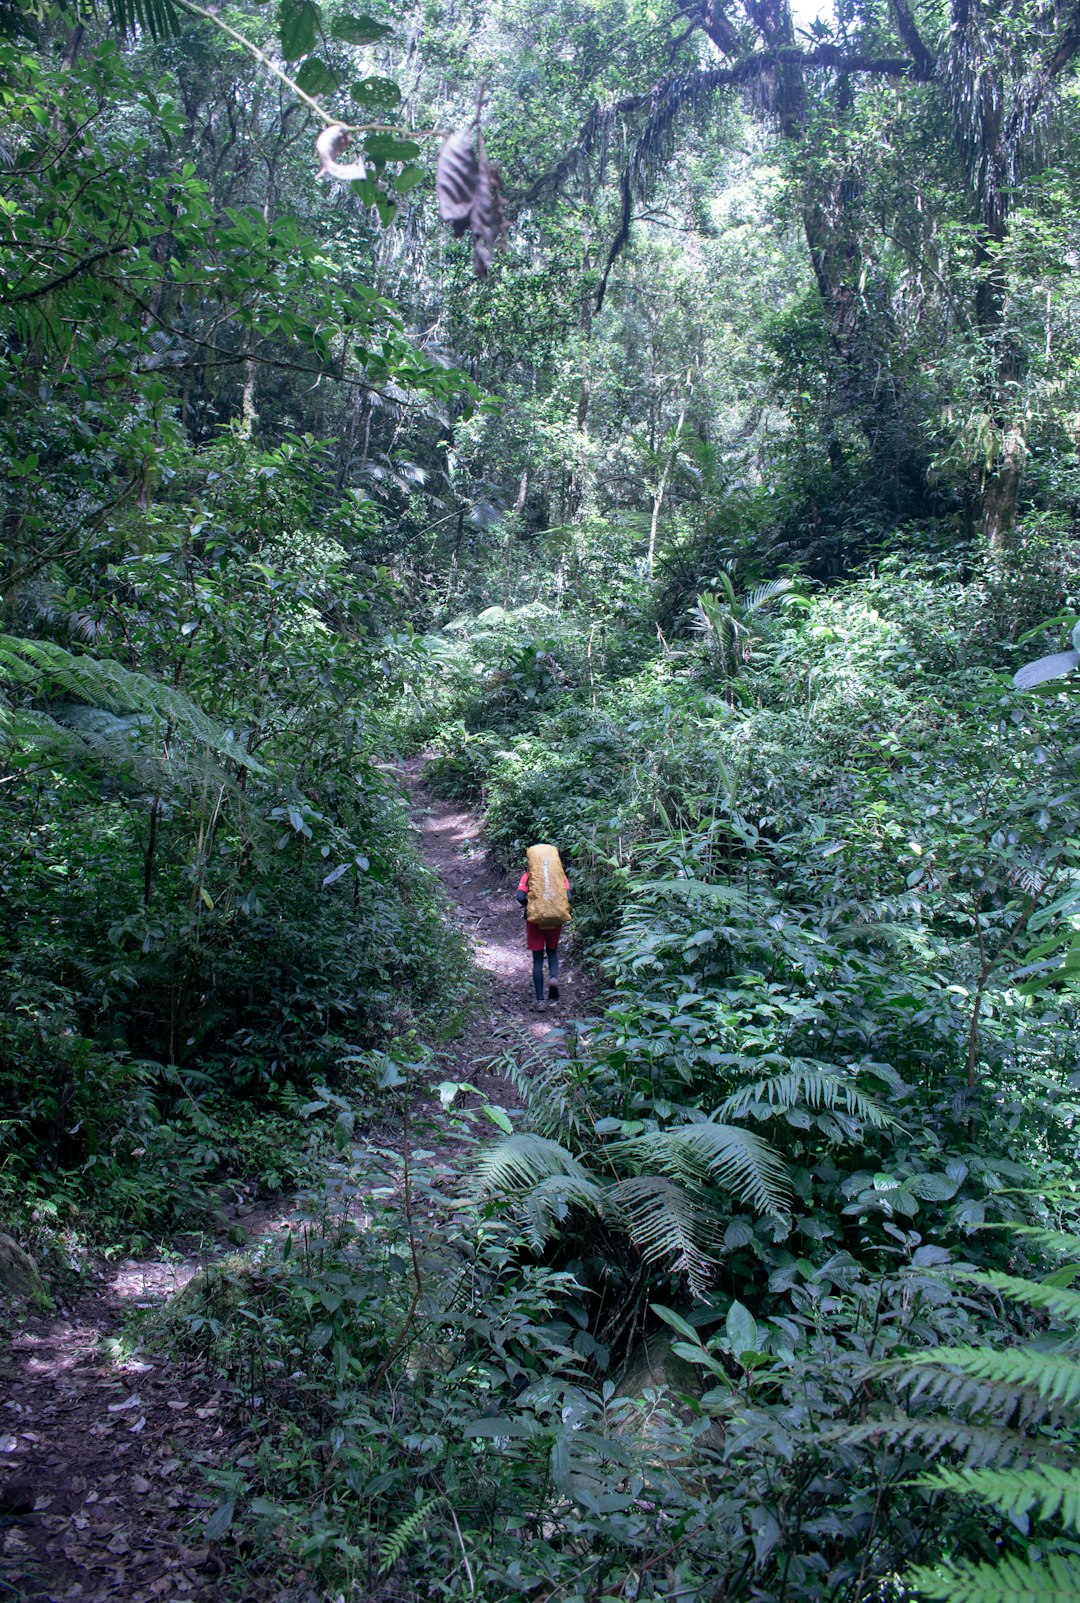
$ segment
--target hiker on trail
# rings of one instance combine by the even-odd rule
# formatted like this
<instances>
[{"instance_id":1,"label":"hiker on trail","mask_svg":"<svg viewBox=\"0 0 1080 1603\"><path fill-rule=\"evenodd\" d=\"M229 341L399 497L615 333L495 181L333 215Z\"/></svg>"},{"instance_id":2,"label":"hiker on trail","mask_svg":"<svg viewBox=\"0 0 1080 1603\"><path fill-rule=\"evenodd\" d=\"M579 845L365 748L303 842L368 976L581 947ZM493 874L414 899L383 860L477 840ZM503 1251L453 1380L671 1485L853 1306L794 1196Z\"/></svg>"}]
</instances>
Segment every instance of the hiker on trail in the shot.
<instances>
[{"instance_id":1,"label":"hiker on trail","mask_svg":"<svg viewBox=\"0 0 1080 1603\"><path fill-rule=\"evenodd\" d=\"M557 1004L560 994L558 980L559 966L558 943L561 927L570 920L569 885L557 848L549 845L536 845L527 849L527 867L519 882L516 899L523 905L526 921L526 945L533 959L534 1009L544 1009L544 957L546 951L549 970L548 1003Z\"/></svg>"}]
</instances>

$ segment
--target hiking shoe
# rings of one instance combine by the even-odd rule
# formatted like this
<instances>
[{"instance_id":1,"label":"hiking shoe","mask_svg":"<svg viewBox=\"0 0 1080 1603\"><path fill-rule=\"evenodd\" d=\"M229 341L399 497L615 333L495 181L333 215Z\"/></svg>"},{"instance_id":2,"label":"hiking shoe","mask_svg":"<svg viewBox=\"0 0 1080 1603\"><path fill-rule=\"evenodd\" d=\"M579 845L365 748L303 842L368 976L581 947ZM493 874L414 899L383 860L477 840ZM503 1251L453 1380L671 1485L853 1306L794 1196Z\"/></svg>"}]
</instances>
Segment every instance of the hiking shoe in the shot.
<instances>
[{"instance_id":1,"label":"hiking shoe","mask_svg":"<svg viewBox=\"0 0 1080 1603\"><path fill-rule=\"evenodd\" d=\"M544 999L534 999L532 1006L533 1011L544 1011L546 1006Z\"/></svg>"},{"instance_id":2,"label":"hiking shoe","mask_svg":"<svg viewBox=\"0 0 1080 1603\"><path fill-rule=\"evenodd\" d=\"M557 1003L560 996L559 984L553 982L549 984L548 993L548 999L549 1003Z\"/></svg>"}]
</instances>

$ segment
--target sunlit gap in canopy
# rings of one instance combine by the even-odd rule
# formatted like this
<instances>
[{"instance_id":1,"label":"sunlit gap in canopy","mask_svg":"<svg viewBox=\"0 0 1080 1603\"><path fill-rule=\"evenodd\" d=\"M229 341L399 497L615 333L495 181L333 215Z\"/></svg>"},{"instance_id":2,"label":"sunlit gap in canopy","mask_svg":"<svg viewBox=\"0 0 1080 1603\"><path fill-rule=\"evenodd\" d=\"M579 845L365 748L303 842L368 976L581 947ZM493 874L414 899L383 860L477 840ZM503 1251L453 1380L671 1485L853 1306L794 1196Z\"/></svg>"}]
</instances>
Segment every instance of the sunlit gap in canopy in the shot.
<instances>
[{"instance_id":1,"label":"sunlit gap in canopy","mask_svg":"<svg viewBox=\"0 0 1080 1603\"><path fill-rule=\"evenodd\" d=\"M833 22L835 14L833 0L790 0L790 9L796 33L810 32L815 21L821 21L829 23Z\"/></svg>"}]
</instances>

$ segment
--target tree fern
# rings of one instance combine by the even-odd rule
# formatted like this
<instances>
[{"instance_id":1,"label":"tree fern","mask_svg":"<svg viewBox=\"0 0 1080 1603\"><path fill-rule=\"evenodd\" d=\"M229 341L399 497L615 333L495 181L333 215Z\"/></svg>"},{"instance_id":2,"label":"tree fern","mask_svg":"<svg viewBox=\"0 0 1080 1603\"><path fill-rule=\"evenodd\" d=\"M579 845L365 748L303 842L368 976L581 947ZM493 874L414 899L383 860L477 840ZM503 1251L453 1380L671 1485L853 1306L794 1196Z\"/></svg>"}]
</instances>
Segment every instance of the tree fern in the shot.
<instances>
[{"instance_id":1,"label":"tree fern","mask_svg":"<svg viewBox=\"0 0 1080 1603\"><path fill-rule=\"evenodd\" d=\"M669 1179L659 1176L636 1176L617 1182L609 1192L610 1202L624 1216L631 1239L646 1261L660 1264L670 1272L685 1274L692 1291L704 1296L717 1259L707 1250L717 1244L717 1218L685 1189Z\"/></svg>"},{"instance_id":2,"label":"tree fern","mask_svg":"<svg viewBox=\"0 0 1080 1603\"><path fill-rule=\"evenodd\" d=\"M894 1417L870 1420L858 1426L843 1428L843 1440L854 1444L872 1441L912 1448L916 1446L932 1456L949 1452L971 1469L989 1465L1006 1466L1020 1459L1027 1459L1030 1451L1027 1441L1017 1432L1000 1425L981 1425L967 1418L914 1418L907 1414Z\"/></svg>"},{"instance_id":3,"label":"tree fern","mask_svg":"<svg viewBox=\"0 0 1080 1603\"><path fill-rule=\"evenodd\" d=\"M1034 1463L1020 1468L945 1468L916 1479L911 1483L925 1489L946 1491L971 1495L989 1503L1018 1523L1031 1516L1041 1520L1056 1520L1073 1532L1080 1532L1080 1474L1051 1463Z\"/></svg>"},{"instance_id":4,"label":"tree fern","mask_svg":"<svg viewBox=\"0 0 1080 1603\"><path fill-rule=\"evenodd\" d=\"M1080 1327L1080 1292L1073 1291L1049 1281L1035 1282L996 1271L984 1273L972 1273L963 1277L971 1282L997 1292L1000 1296L1046 1313Z\"/></svg>"},{"instance_id":5,"label":"tree fern","mask_svg":"<svg viewBox=\"0 0 1080 1603\"><path fill-rule=\"evenodd\" d=\"M129 744L146 722L169 727L177 738L195 741L240 766L262 772L261 766L246 754L232 732L204 713L190 698L153 677L127 669L111 659L70 652L52 642L0 635L0 683L22 688L23 693L52 703L47 710L20 708L0 692L0 743L76 745L80 739L88 748L97 736L99 752L105 749L105 740L115 738ZM57 704L58 691L113 719L112 725L89 722Z\"/></svg>"},{"instance_id":6,"label":"tree fern","mask_svg":"<svg viewBox=\"0 0 1080 1603\"><path fill-rule=\"evenodd\" d=\"M526 1049L519 1052L507 1052L494 1061L492 1072L501 1073L510 1081L521 1100L530 1110L531 1120L539 1134L562 1141L573 1139L580 1142L592 1133L597 1115L595 1078L592 1066L555 1057L549 1052Z\"/></svg>"},{"instance_id":7,"label":"tree fern","mask_svg":"<svg viewBox=\"0 0 1080 1603\"><path fill-rule=\"evenodd\" d=\"M578 1207L601 1218L607 1210L607 1197L603 1186L582 1176L562 1172L550 1175L534 1184L521 1187L520 1211L527 1239L534 1250L541 1250L565 1221L571 1208Z\"/></svg>"},{"instance_id":8,"label":"tree fern","mask_svg":"<svg viewBox=\"0 0 1080 1603\"><path fill-rule=\"evenodd\" d=\"M1037 1557L1004 1554L997 1563L947 1562L938 1567L916 1569L902 1577L904 1584L928 1599L949 1599L951 1603L1047 1603L1053 1599L1080 1599L1080 1559L1071 1538L1080 1532L1080 1466L1074 1449L1080 1418L1080 1358L1075 1350L1080 1320L1080 1294L1052 1281L1033 1281L997 1272L981 1274L966 1272L961 1278L1063 1323L1068 1328L1051 1331L1024 1347L952 1346L905 1358L901 1384L911 1406L932 1402L949 1410L951 1434L940 1444L967 1458L967 1463L941 1464L910 1482L923 1491L973 1497L1022 1530L1034 1519L1051 1528L1033 1550ZM983 1439L978 1460L965 1439L965 1429L974 1437L990 1423L1002 1434L995 1451L992 1437Z\"/></svg>"},{"instance_id":9,"label":"tree fern","mask_svg":"<svg viewBox=\"0 0 1080 1603\"><path fill-rule=\"evenodd\" d=\"M1004 1391L1013 1409L1022 1408L1026 1401L1035 1412L1046 1412L1038 1404L1052 1405L1069 1410L1080 1408L1080 1362L1076 1357L1030 1349L965 1346L943 1348L932 1358L919 1358L904 1383L912 1399L928 1394L951 1404L957 1400L956 1384L964 1377L986 1384L988 1398L996 1391ZM1032 1415L1025 1411L1025 1420Z\"/></svg>"},{"instance_id":10,"label":"tree fern","mask_svg":"<svg viewBox=\"0 0 1080 1603\"><path fill-rule=\"evenodd\" d=\"M551 1139L530 1133L517 1133L483 1149L478 1158L473 1178L473 1190L486 1195L511 1193L527 1187L534 1187L550 1177L557 1176L588 1184L591 1178L583 1166L567 1149Z\"/></svg>"}]
</instances>

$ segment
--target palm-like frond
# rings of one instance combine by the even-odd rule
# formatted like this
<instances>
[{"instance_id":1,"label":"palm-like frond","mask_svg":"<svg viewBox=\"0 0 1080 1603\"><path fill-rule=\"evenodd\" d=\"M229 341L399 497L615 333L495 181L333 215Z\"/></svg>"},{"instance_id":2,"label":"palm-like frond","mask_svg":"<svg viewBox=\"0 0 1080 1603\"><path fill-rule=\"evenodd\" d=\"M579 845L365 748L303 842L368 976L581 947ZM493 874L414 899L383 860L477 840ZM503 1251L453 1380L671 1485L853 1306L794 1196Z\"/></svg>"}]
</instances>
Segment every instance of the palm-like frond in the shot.
<instances>
[{"instance_id":1,"label":"palm-like frond","mask_svg":"<svg viewBox=\"0 0 1080 1603\"><path fill-rule=\"evenodd\" d=\"M1062 1534L1040 1538L1038 1559L1005 1555L996 1563L953 1562L911 1570L901 1580L924 1597L958 1603L1041 1603L1080 1597L1080 1565L1072 1538L1080 1531L1080 1466L1074 1447L1080 1402L1080 1361L1075 1352L1075 1332L1080 1320L1080 1294L1063 1286L998 1273L966 1273L963 1278L1029 1308L1042 1310L1073 1327L1067 1343L1054 1350L960 1346L939 1348L924 1356L912 1355L887 1366L892 1373L900 1372L910 1403L930 1400L945 1408L951 1418L927 1423L953 1432L947 1445L965 1453L966 1465L943 1465L911 1482L924 1490L976 1497L1019 1525L1031 1516L1056 1525ZM995 1449L993 1438L971 1449L987 1422L995 1422L1005 1438ZM1052 1231L1056 1251L1078 1246Z\"/></svg>"},{"instance_id":2,"label":"palm-like frond","mask_svg":"<svg viewBox=\"0 0 1080 1603\"><path fill-rule=\"evenodd\" d=\"M182 24L181 14L171 0L104 0L104 5L90 5L90 10L104 11L114 26L121 32L134 33L141 29L155 39L178 35Z\"/></svg>"},{"instance_id":3,"label":"palm-like frond","mask_svg":"<svg viewBox=\"0 0 1080 1603\"><path fill-rule=\"evenodd\" d=\"M745 611L749 614L754 613L778 596L790 592L793 588L793 581L789 578L782 578L771 581L763 582L745 595L742 604Z\"/></svg>"},{"instance_id":4,"label":"palm-like frond","mask_svg":"<svg viewBox=\"0 0 1080 1603\"><path fill-rule=\"evenodd\" d=\"M175 736L194 740L241 766L261 772L261 766L246 754L232 732L219 725L185 695L153 677L127 669L111 659L70 652L52 642L0 635L0 683L17 686L37 697L49 697L55 703L59 692L113 717L108 729L109 736L135 735L143 720L170 727ZM11 742L22 728L24 734L46 736L50 725L72 725L77 734L80 719L72 709L55 708L50 712L27 716L0 700L0 742ZM105 731L85 725L87 733L101 734Z\"/></svg>"},{"instance_id":5,"label":"palm-like frond","mask_svg":"<svg viewBox=\"0 0 1080 1603\"><path fill-rule=\"evenodd\" d=\"M663 1176L633 1176L613 1185L608 1194L610 1201L623 1215L635 1245L647 1261L662 1264L672 1272L685 1273L692 1290L703 1295L716 1262L709 1249L716 1244L718 1224L715 1214L705 1208L684 1188Z\"/></svg>"},{"instance_id":6,"label":"palm-like frond","mask_svg":"<svg viewBox=\"0 0 1080 1603\"><path fill-rule=\"evenodd\" d=\"M985 1393L984 1408L1004 1393L1010 1413L1019 1413L1026 1423L1050 1410L1080 1408L1080 1361L1071 1356L1034 1350L1003 1349L975 1346L937 1348L931 1358L923 1355L904 1361L911 1366L911 1373L901 1379L912 1401L926 1396L953 1406L973 1400L966 1382L974 1381Z\"/></svg>"},{"instance_id":7,"label":"palm-like frond","mask_svg":"<svg viewBox=\"0 0 1080 1603\"><path fill-rule=\"evenodd\" d=\"M1017 1468L999 1468L995 1467L943 1469L914 1479L911 1484L927 1489L969 1494L989 1504L1016 1521L1029 1516L1042 1520L1056 1519L1072 1531L1080 1533L1080 1473L1049 1463L1035 1463Z\"/></svg>"},{"instance_id":8,"label":"palm-like frond","mask_svg":"<svg viewBox=\"0 0 1080 1603\"><path fill-rule=\"evenodd\" d=\"M904 1583L925 1598L943 1603L1075 1603L1080 1594L1080 1560L1050 1553L1040 1563L1009 1555L996 1563L954 1563L933 1567L918 1567L904 1573Z\"/></svg>"},{"instance_id":9,"label":"palm-like frond","mask_svg":"<svg viewBox=\"0 0 1080 1603\"><path fill-rule=\"evenodd\" d=\"M1031 1443L1018 1432L999 1425L975 1424L965 1417L918 1419L904 1414L889 1418L870 1420L858 1426L844 1428L839 1433L845 1442L858 1443L869 1441L889 1443L907 1448L920 1447L936 1454L951 1452L969 1468L975 1469L990 1465L1005 1467L1017 1462L1031 1460Z\"/></svg>"},{"instance_id":10,"label":"palm-like frond","mask_svg":"<svg viewBox=\"0 0 1080 1603\"><path fill-rule=\"evenodd\" d=\"M481 1150L472 1181L474 1191L481 1195L502 1195L536 1187L553 1175L590 1185L591 1178L578 1160L558 1142L536 1134L517 1133Z\"/></svg>"},{"instance_id":11,"label":"palm-like frond","mask_svg":"<svg viewBox=\"0 0 1080 1603\"><path fill-rule=\"evenodd\" d=\"M969 1282L994 1291L1005 1298L1045 1312L1076 1325L1080 1325L1080 1293L1048 1282L1035 1282L996 1271L982 1273L965 1273L963 1277Z\"/></svg>"},{"instance_id":12,"label":"palm-like frond","mask_svg":"<svg viewBox=\"0 0 1080 1603\"><path fill-rule=\"evenodd\" d=\"M702 1122L669 1127L611 1144L612 1155L625 1157L638 1168L654 1168L675 1178L692 1181L709 1180L722 1186L739 1200L765 1212L781 1215L788 1211L790 1187L784 1159L768 1142L741 1127L713 1122Z\"/></svg>"},{"instance_id":13,"label":"palm-like frond","mask_svg":"<svg viewBox=\"0 0 1080 1603\"><path fill-rule=\"evenodd\" d=\"M524 1104L529 1108L532 1122L539 1134L558 1140L573 1137L579 1140L591 1133L597 1116L594 1098L589 1092L593 1076L592 1066L552 1057L551 1053L525 1049L522 1053L508 1052L497 1058L498 1071L508 1078Z\"/></svg>"},{"instance_id":14,"label":"palm-like frond","mask_svg":"<svg viewBox=\"0 0 1080 1603\"><path fill-rule=\"evenodd\" d=\"M535 1184L522 1190L519 1202L520 1214L530 1246L539 1252L567 1220L572 1210L576 1208L602 1218L607 1211L607 1195L603 1186L587 1178L571 1174L552 1174Z\"/></svg>"},{"instance_id":15,"label":"palm-like frond","mask_svg":"<svg viewBox=\"0 0 1080 1603\"><path fill-rule=\"evenodd\" d=\"M716 1118L726 1120L745 1114L757 1104L789 1108L804 1104L815 1110L842 1110L852 1117L877 1128L886 1128L895 1122L884 1107L873 1097L861 1091L853 1080L835 1071L798 1065L786 1073L745 1086L728 1098L717 1111Z\"/></svg>"}]
</instances>

